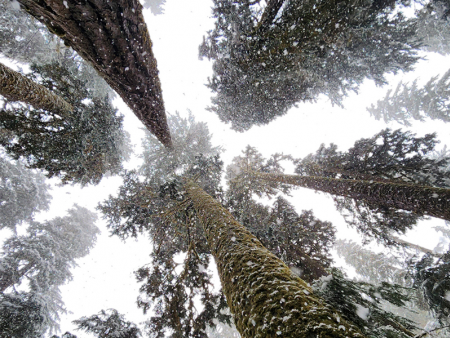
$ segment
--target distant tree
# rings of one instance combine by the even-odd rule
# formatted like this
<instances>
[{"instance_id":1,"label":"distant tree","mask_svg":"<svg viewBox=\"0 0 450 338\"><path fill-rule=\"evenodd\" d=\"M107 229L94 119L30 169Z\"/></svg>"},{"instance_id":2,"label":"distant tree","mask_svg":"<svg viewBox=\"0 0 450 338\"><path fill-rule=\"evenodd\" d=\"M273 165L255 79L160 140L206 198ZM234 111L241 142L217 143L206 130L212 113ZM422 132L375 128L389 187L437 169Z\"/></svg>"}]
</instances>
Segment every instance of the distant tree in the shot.
<instances>
[{"instance_id":1,"label":"distant tree","mask_svg":"<svg viewBox=\"0 0 450 338\"><path fill-rule=\"evenodd\" d=\"M122 238L135 237L142 233L148 234L153 246L150 263L137 271L136 276L141 285L141 294L138 304L144 311L151 309L155 310L146 325L146 332L156 337L164 337L165 333L172 332L173 337L204 337L207 326L213 324L212 319L219 318L225 322L229 321L229 315L221 315L220 310L226 306L224 297L219 293L212 292L211 274L206 270L210 263L209 250L206 245L198 220L189 212L180 212L180 175L196 176L211 194L219 195L222 164L218 156L220 147L213 147L210 140L211 136L205 124L195 121L192 115L185 119L178 114L169 117L169 125L173 135L173 150L169 151L162 146L153 135L149 135L143 140L144 150L143 156L144 162L138 172L127 172L123 175L124 181L117 197L111 197L99 206L105 217L112 233ZM204 309L197 312L193 302L194 297L199 297ZM182 272L175 271L176 267L182 268ZM179 258L184 261L178 263Z\"/></svg>"},{"instance_id":2,"label":"distant tree","mask_svg":"<svg viewBox=\"0 0 450 338\"><path fill-rule=\"evenodd\" d=\"M164 13L164 6L166 2L166 0L145 0L143 4L144 8L150 8L151 12L155 15L159 15Z\"/></svg>"},{"instance_id":3,"label":"distant tree","mask_svg":"<svg viewBox=\"0 0 450 338\"><path fill-rule=\"evenodd\" d=\"M214 147L211 143L211 135L205 122L196 122L190 110L187 118L182 118L178 112L168 118L168 124L173 135L172 140L173 145L171 149L161 146L156 137L149 133L147 133L142 145L144 163L138 171L147 177L157 180L162 184L170 180L170 178L184 172L196 161L196 157L201 155L207 158L218 154L222 151L221 147Z\"/></svg>"},{"instance_id":4,"label":"distant tree","mask_svg":"<svg viewBox=\"0 0 450 338\"><path fill-rule=\"evenodd\" d=\"M416 12L417 24L417 36L422 41L423 45L421 48L429 52L435 52L444 55L450 54L450 37L449 30L450 24L449 20L450 4L447 0L441 1L430 1L421 9Z\"/></svg>"},{"instance_id":5,"label":"distant tree","mask_svg":"<svg viewBox=\"0 0 450 338\"><path fill-rule=\"evenodd\" d=\"M48 210L51 197L48 191L50 189L49 185L45 183L45 177L39 172L27 169L18 161L14 161L10 159L3 153L0 157L0 229L5 228L9 228L15 230L20 223L30 221L37 212Z\"/></svg>"},{"instance_id":6,"label":"distant tree","mask_svg":"<svg viewBox=\"0 0 450 338\"><path fill-rule=\"evenodd\" d=\"M34 108L48 110L57 113L67 114L72 112L73 108L70 104L60 97L51 92L49 89L32 81L23 75L0 63L0 94L11 101L19 101L33 105Z\"/></svg>"},{"instance_id":7,"label":"distant tree","mask_svg":"<svg viewBox=\"0 0 450 338\"><path fill-rule=\"evenodd\" d=\"M328 147L322 145L315 154L311 154L298 161L296 172L303 176L319 177L334 179L355 180L363 180L369 183L379 182L387 187L391 184L404 183L449 189L450 172L448 168L450 157L445 155L437 157L433 154L437 142L435 134L429 134L424 137L416 137L412 133L399 130L393 131L386 129L377 134L373 137L357 141L354 146L345 152L338 151L336 146L332 144ZM333 197L339 211L343 214L349 224L355 227L369 238L374 237L387 243L395 243L390 233L394 231L402 233L414 226L419 218L425 213L417 210L412 213L406 210L406 205L399 208L374 201L369 201L362 198L351 198L344 195Z\"/></svg>"},{"instance_id":8,"label":"distant tree","mask_svg":"<svg viewBox=\"0 0 450 338\"><path fill-rule=\"evenodd\" d=\"M157 63L152 51L150 38L142 13L142 6L138 0L123 0L111 2L104 0L95 3L81 2L74 0L68 0L62 4L47 0L38 3L32 0L20 0L21 7L39 21L45 24L50 31L60 37L67 45L71 47L85 60L90 63L105 80L119 95L151 133L155 135L165 146L171 148L171 137L167 124L160 82L158 75Z\"/></svg>"},{"instance_id":9,"label":"distant tree","mask_svg":"<svg viewBox=\"0 0 450 338\"><path fill-rule=\"evenodd\" d=\"M431 263L437 259L431 254L418 256L410 253L405 255L400 259L391 255L382 253L375 253L358 245L351 241L341 241L337 240L336 244L337 251L340 256L345 259L346 263L352 266L364 281L373 283L379 285L386 282L393 283L406 287L405 291L410 297L409 306L400 308L392 309L395 312L400 313L405 317L420 323L424 326L427 322L437 318L440 322L442 326L447 325L443 319L447 317L448 307L440 299L445 289L443 275L448 272L445 267L441 266L442 269L436 269L430 268L435 264ZM384 308L388 308L385 303Z\"/></svg>"},{"instance_id":10,"label":"distant tree","mask_svg":"<svg viewBox=\"0 0 450 338\"><path fill-rule=\"evenodd\" d=\"M87 317L83 317L72 322L77 325L78 329L94 334L98 338L107 338L111 337L120 338L137 338L141 336L139 328L133 323L125 320L124 315L121 315L116 309L111 309L107 310L102 310L97 314Z\"/></svg>"},{"instance_id":11,"label":"distant tree","mask_svg":"<svg viewBox=\"0 0 450 338\"><path fill-rule=\"evenodd\" d=\"M381 252L379 253L375 253L365 248L350 240L337 240L335 244L336 246L337 254L344 259L346 263L355 268L356 272L363 281L379 284L383 282L387 282L404 286L411 286L412 282L410 278L406 280L407 274L405 263L399 260L399 259Z\"/></svg>"},{"instance_id":12,"label":"distant tree","mask_svg":"<svg viewBox=\"0 0 450 338\"><path fill-rule=\"evenodd\" d=\"M448 251L438 259L436 259L431 255L427 254L421 258L412 259L410 262L410 272L414 279L414 286L422 291L426 301L433 314L438 320L442 327L450 325L449 319L450 311L450 282L448 277L450 272L450 251ZM447 327L447 333L450 332Z\"/></svg>"},{"instance_id":13,"label":"distant tree","mask_svg":"<svg viewBox=\"0 0 450 338\"><path fill-rule=\"evenodd\" d=\"M376 106L372 104L367 110L379 121L382 117L385 122L395 121L406 126L411 126L410 120L416 120L423 121L427 118L436 119L446 122L450 122L450 104L449 102L450 92L448 88L450 83L450 69L438 80L438 76L432 78L421 88L418 87L416 79L411 85L400 82L394 91L391 89L387 91L386 95L382 100L378 100Z\"/></svg>"},{"instance_id":14,"label":"distant tree","mask_svg":"<svg viewBox=\"0 0 450 338\"><path fill-rule=\"evenodd\" d=\"M215 327L213 328L209 328L208 331L208 338L239 338L241 337L239 333L236 329L233 323L233 326L225 324L219 323L215 323Z\"/></svg>"},{"instance_id":15,"label":"distant tree","mask_svg":"<svg viewBox=\"0 0 450 338\"><path fill-rule=\"evenodd\" d=\"M69 210L67 216L58 218L42 223L31 221L25 235L15 235L5 241L0 256L0 308L0 323L21 323L17 327L0 324L5 331L0 331L0 337L14 332L11 337L18 337L19 333L13 330L23 330L32 337L40 338L44 332L58 327L59 313L65 312L64 306L60 296L59 287L72 278L70 269L76 265L75 260L88 254L94 244L99 230L94 224L96 216L84 208L77 206ZM17 292L16 288L20 286L24 292Z\"/></svg>"},{"instance_id":16,"label":"distant tree","mask_svg":"<svg viewBox=\"0 0 450 338\"><path fill-rule=\"evenodd\" d=\"M0 334L2 338L41 338L43 334L49 327L53 328L57 325L55 321L57 314L53 309L49 309L49 302L44 295L39 293L27 292L15 292L8 294L0 293Z\"/></svg>"},{"instance_id":17,"label":"distant tree","mask_svg":"<svg viewBox=\"0 0 450 338\"><path fill-rule=\"evenodd\" d=\"M77 336L72 334L69 332L65 332L62 336L61 334L61 338L77 338ZM54 335L50 338L60 338L59 336L55 335Z\"/></svg>"},{"instance_id":18,"label":"distant tree","mask_svg":"<svg viewBox=\"0 0 450 338\"><path fill-rule=\"evenodd\" d=\"M270 0L261 12L259 1L238 0L214 0L213 15L216 20L215 28L209 32L199 50L200 56L214 60L213 75L207 86L215 93L210 109L216 113L223 122L232 122L232 128L241 131L247 130L254 125L266 124L275 118L284 114L298 102L315 100L321 94L327 95L333 104L341 104L342 99L349 92L357 90L364 79L372 79L379 85L386 84L385 73L410 70L417 59L415 52L418 46L414 19L406 19L400 14L393 14L389 8L393 1L332 1L324 0L294 1Z\"/></svg>"},{"instance_id":19,"label":"distant tree","mask_svg":"<svg viewBox=\"0 0 450 338\"><path fill-rule=\"evenodd\" d=\"M49 290L52 285L60 285L71 279L70 268L75 266L75 259L87 255L94 244L99 230L94 224L96 217L93 213L82 207L76 206L68 211L68 215L64 217L59 217L44 223L32 221L26 231L26 235L15 235L5 241L0 258L0 268L3 272L0 276L0 293L15 285L17 285L27 280L32 290L41 291Z\"/></svg>"},{"instance_id":20,"label":"distant tree","mask_svg":"<svg viewBox=\"0 0 450 338\"><path fill-rule=\"evenodd\" d=\"M392 285L384 282L378 285L350 280L343 273L337 269L332 269L332 273L328 276L315 281L312 287L315 293L337 309L348 320L356 324L367 337L396 337L401 338L412 337L416 337L414 332L417 328L412 321L385 310L383 308L384 303L388 302L393 305L404 308L408 306L409 297L406 289L398 285Z\"/></svg>"},{"instance_id":21,"label":"distant tree","mask_svg":"<svg viewBox=\"0 0 450 338\"><path fill-rule=\"evenodd\" d=\"M23 105L7 104L5 108L0 110L0 129L14 136L0 138L0 144L15 158L24 158L29 167L43 169L49 177L58 176L65 182L76 182L84 185L90 183L97 184L106 173L118 173L122 168L122 162L129 157L129 142L127 133L123 130L122 117L112 106L110 99L93 96L94 92L87 86L87 82L77 77L79 65L69 58L44 65L32 65L32 77L72 104L75 110L69 114L62 114L40 109L32 109Z\"/></svg>"}]
</instances>

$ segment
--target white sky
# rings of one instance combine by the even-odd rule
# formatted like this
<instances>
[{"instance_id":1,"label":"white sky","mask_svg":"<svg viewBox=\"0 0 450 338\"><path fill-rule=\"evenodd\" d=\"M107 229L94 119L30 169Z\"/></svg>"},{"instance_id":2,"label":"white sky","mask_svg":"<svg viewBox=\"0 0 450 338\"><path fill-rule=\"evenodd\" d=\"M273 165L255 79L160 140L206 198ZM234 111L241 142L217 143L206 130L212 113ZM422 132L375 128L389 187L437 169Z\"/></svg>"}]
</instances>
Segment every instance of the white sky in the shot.
<instances>
[{"instance_id":1,"label":"white sky","mask_svg":"<svg viewBox=\"0 0 450 338\"><path fill-rule=\"evenodd\" d=\"M214 113L206 111L211 94L204 85L211 74L211 63L206 60L198 61L198 47L207 30L213 28L213 21L210 17L212 2L208 0L166 0L165 14L154 17L147 9L144 14L153 44L153 48L158 64L166 108L169 114L179 111L183 116L189 108L197 120L206 121L213 136L212 143L226 148L222 158L226 165L248 145L255 146L265 157L279 151L299 158L317 150L321 143L336 143L343 150L352 146L357 139L370 137L388 126L370 117L365 108L383 97L387 88L380 89L368 82L361 87L360 95L353 95L344 101L345 109L333 107L324 100L314 104L301 104L284 116L263 127L255 127L244 133L238 133L231 130L229 125L222 124ZM62 317L61 326L62 333L68 330L82 338L91 336L75 330L69 321L97 313L102 309L115 308L129 320L139 323L146 319L136 307L138 287L132 272L148 262L151 245L145 237L138 241L129 240L125 243L114 237L109 237L103 221L98 221L98 225L102 230L102 234L90 255L79 260L79 267L73 270L74 280L61 288L66 307L74 313ZM98 203L117 191L121 181L117 178L110 178L102 181L98 186L83 188L68 186L54 188L52 208L48 218L61 215L75 203L93 210ZM335 209L331 197L305 189L295 191L291 200L299 212L303 209L313 209L316 217L333 222L339 230L338 238L354 238L355 233L347 228L341 216ZM410 81L419 76L424 82L434 75L443 73L450 68L450 59L437 55L428 55L429 61L423 61L417 67L417 71L403 76L389 77L392 87L400 80ZM437 219L419 227L408 235L409 240L431 249L437 244L437 237L428 231L430 226L444 223ZM437 131L442 146L450 143L449 125L432 121L425 123L415 123L411 129L421 135ZM121 100L116 99L118 106L125 115L125 127L130 133L139 152L142 125ZM398 124L388 124L392 128L400 128Z\"/></svg>"}]
</instances>

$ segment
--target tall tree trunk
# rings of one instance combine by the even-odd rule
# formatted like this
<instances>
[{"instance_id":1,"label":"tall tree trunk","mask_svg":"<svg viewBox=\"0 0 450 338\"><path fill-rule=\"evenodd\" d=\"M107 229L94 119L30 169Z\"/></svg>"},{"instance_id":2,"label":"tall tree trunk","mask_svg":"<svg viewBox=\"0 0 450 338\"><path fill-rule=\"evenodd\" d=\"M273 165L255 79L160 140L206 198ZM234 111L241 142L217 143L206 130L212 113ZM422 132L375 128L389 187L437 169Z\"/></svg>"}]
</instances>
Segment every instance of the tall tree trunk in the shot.
<instances>
[{"instance_id":1,"label":"tall tree trunk","mask_svg":"<svg viewBox=\"0 0 450 338\"><path fill-rule=\"evenodd\" d=\"M309 176L274 174L269 173L253 172L252 175L257 179L268 181L294 185L315 190L329 193L334 195L348 197L358 200L362 200L374 205L377 205L410 211L420 215L428 215L446 220L450 220L450 189L438 188L411 184L379 182L359 180L338 179L330 178Z\"/></svg>"},{"instance_id":2,"label":"tall tree trunk","mask_svg":"<svg viewBox=\"0 0 450 338\"><path fill-rule=\"evenodd\" d=\"M78 52L86 61L90 62L97 71L118 94L147 128L152 133L167 147L172 147L171 137L167 123L160 81L158 75L157 63L152 51L152 45L142 13L142 7L139 0L118 0L112 1L104 0L88 1L66 0L18 0L28 12L48 27L50 31L62 38L64 42Z\"/></svg>"},{"instance_id":3,"label":"tall tree trunk","mask_svg":"<svg viewBox=\"0 0 450 338\"><path fill-rule=\"evenodd\" d=\"M0 94L10 101L18 101L30 104L36 109L42 109L57 113L66 114L73 111L73 106L59 96L53 93L45 87L36 83L19 73L0 63Z\"/></svg>"},{"instance_id":4,"label":"tall tree trunk","mask_svg":"<svg viewBox=\"0 0 450 338\"><path fill-rule=\"evenodd\" d=\"M282 337L286 338L311 337L363 337L362 333L354 326L346 322L339 313L328 306L320 299L313 294L311 288L291 271L284 263L269 251L243 226L234 219L230 212L223 207L195 183L188 181L185 185L187 196L191 199L203 226L208 243L216 262L223 289L237 328L243 338L265 338Z\"/></svg>"}]
</instances>

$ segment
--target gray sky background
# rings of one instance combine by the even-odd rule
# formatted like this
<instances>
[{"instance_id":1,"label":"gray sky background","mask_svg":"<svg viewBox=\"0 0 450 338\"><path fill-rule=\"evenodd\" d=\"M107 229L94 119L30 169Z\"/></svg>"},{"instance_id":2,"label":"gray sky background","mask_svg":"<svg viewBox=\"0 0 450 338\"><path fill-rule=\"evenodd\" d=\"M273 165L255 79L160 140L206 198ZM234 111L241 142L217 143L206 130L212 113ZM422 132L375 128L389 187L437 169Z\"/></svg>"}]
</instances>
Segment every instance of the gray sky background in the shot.
<instances>
[{"instance_id":1,"label":"gray sky background","mask_svg":"<svg viewBox=\"0 0 450 338\"><path fill-rule=\"evenodd\" d=\"M357 139L372 136L386 127L397 129L402 126L394 123L387 125L383 122L374 120L364 108L384 96L388 87L378 88L368 81L361 87L360 95L353 95L344 101L345 109L333 107L323 98L315 104L301 104L267 126L255 127L244 133L234 132L212 113L204 109L209 105L211 93L204 85L211 74L211 63L206 60L198 61L198 46L207 30L213 27L211 12L212 1L207 0L167 0L164 15L154 16L146 9L144 14L153 44L153 48L158 64L166 109L170 115L178 111L184 116L189 108L197 120L206 122L213 136L212 144L224 146L225 150L222 156L225 166L248 145L255 146L265 157L279 151L299 158L317 150L321 143L337 143L342 150L350 148ZM79 267L73 271L74 280L61 288L66 306L72 313L62 317L61 326L62 333L69 330L80 338L91 336L75 330L70 321L96 313L102 309L115 308L129 320L139 323L146 318L136 306L138 287L132 272L148 262L152 244L144 237L137 241L130 239L125 243L114 237L109 237L104 221L100 220L96 223L102 229L102 234L90 255L79 260ZM81 189L75 186L54 187L51 211L39 219L64 215L65 211L75 203L93 210L97 204L116 192L121 183L117 176L104 180L97 186ZM357 238L355 233L347 228L341 216L335 209L331 197L304 189L298 189L290 199L299 212L303 209L313 209L316 217L333 222L339 230L338 238ZM450 67L450 58L434 55L427 55L428 60L417 65L415 72L389 77L390 87L396 85L400 80L411 81L420 76L419 84L426 82L432 76L445 73ZM427 121L426 123L416 123L408 129L421 135L437 131L441 146L450 145L450 127L442 122ZM438 237L429 231L430 226L443 224L439 219L422 224L407 235L410 241L432 249L437 243ZM140 140L143 136L142 125L120 99L116 99L116 104L125 115L125 127L132 137L132 142L136 144L136 152L140 152ZM127 167L133 168L137 162L133 160ZM58 180L50 180L56 184Z\"/></svg>"}]
</instances>

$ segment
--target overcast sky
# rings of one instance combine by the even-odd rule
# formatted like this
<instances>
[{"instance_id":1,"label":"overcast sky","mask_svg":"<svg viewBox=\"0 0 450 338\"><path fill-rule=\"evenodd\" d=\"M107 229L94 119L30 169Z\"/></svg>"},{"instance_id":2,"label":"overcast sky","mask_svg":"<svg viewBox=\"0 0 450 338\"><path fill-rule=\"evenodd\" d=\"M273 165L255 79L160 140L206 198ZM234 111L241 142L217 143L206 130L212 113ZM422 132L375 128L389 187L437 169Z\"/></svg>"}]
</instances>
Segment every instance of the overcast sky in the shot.
<instances>
[{"instance_id":1,"label":"overcast sky","mask_svg":"<svg viewBox=\"0 0 450 338\"><path fill-rule=\"evenodd\" d=\"M146 9L144 14L153 44L153 50L158 62L165 104L168 114L178 111L184 116L189 108L197 120L206 121L213 136L213 144L225 147L222 159L226 165L248 145L255 146L265 157L279 151L299 158L317 150L321 143L336 143L342 151L348 148L358 139L370 137L388 126L384 123L371 118L365 108L384 95L386 88L381 89L368 82L361 87L360 95L353 95L344 101L345 109L331 106L325 99L313 104L299 104L298 108L291 109L288 114L263 127L255 127L244 133L238 133L231 130L229 125L222 124L214 113L206 111L211 94L204 85L211 73L211 62L198 60L198 47L207 30L213 28L213 21L210 17L212 2L208 0L167 0L164 15L154 16ZM132 273L150 260L151 243L143 237L140 241L129 240L125 243L114 237L110 237L102 220L98 224L103 233L89 256L79 260L79 267L73 271L74 280L61 288L66 306L73 313L62 317L61 328L63 333L68 330L81 338L90 336L74 330L69 321L96 313L102 309L115 308L126 315L127 319L138 323L146 319L136 307L137 285ZM120 178L105 179L97 186L82 189L72 186L54 187L52 209L46 217L60 216L75 203L93 210L97 204L109 195L115 193L120 185ZM333 222L339 229L338 238L349 238L355 236L353 231L348 230L330 197L303 188L293 193L291 200L299 212L303 209L313 209L316 217ZM450 59L437 55L428 55L428 61L421 62L414 73L388 78L394 87L399 80L410 81L420 76L422 82L426 82L433 75L442 74L450 68ZM420 134L436 132L443 145L450 144L449 125L431 121L426 123L416 123L409 129ZM142 134L141 124L119 98L116 103L125 116L125 127L130 133L139 153ZM408 239L431 249L437 244L437 236L429 236L429 222L410 232ZM389 128L400 128L398 124L388 124ZM132 161L129 168L137 163ZM441 221L432 221L436 225Z\"/></svg>"}]
</instances>

